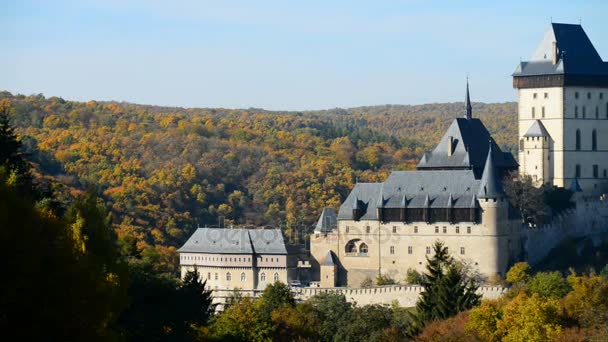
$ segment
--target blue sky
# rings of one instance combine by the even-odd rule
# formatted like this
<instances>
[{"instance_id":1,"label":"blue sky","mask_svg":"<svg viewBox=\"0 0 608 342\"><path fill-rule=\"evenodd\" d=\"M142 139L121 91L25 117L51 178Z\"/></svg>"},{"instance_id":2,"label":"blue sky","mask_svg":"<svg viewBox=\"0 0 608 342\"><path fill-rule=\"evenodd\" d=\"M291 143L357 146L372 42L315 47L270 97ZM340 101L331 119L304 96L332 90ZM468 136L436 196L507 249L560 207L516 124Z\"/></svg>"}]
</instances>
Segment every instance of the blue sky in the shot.
<instances>
[{"instance_id":1,"label":"blue sky","mask_svg":"<svg viewBox=\"0 0 608 342\"><path fill-rule=\"evenodd\" d=\"M112 100L151 104L192 107L261 108L280 110L298 110L385 104L412 104L463 101L466 74L470 76L473 101L502 102L516 99L510 76L520 58L527 59L551 22L581 23L603 59L608 60L608 0L568 1L436 1L432 0L316 1L248 1L66 0L48 1L0 0L0 89L23 94L41 93L73 100Z\"/></svg>"}]
</instances>

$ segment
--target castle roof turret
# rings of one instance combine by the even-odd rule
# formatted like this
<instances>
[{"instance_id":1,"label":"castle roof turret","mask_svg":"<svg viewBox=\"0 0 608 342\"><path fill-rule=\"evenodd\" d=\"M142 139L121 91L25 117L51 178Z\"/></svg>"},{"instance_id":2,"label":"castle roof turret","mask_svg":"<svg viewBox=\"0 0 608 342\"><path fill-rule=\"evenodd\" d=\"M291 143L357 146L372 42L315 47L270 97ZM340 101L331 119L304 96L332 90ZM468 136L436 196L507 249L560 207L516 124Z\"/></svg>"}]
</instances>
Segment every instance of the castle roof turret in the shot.
<instances>
[{"instance_id":1,"label":"castle roof turret","mask_svg":"<svg viewBox=\"0 0 608 342\"><path fill-rule=\"evenodd\" d=\"M488 153L478 193L478 198L496 198L502 196L502 187L495 168L492 155L492 147L490 144L490 149Z\"/></svg>"}]
</instances>

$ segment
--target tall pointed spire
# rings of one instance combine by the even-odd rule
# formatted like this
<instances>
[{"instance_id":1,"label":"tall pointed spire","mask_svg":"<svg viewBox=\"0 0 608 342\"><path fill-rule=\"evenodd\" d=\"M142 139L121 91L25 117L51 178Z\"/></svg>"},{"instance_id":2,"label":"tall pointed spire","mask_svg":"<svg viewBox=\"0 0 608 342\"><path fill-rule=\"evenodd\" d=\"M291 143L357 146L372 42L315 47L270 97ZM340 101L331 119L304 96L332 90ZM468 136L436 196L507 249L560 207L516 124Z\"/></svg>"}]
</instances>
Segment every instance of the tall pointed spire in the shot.
<instances>
[{"instance_id":1,"label":"tall pointed spire","mask_svg":"<svg viewBox=\"0 0 608 342\"><path fill-rule=\"evenodd\" d=\"M471 120L472 118L472 107L470 99L469 86L468 77L467 75L466 92L465 104L466 110L466 116L465 116L467 120Z\"/></svg>"}]
</instances>

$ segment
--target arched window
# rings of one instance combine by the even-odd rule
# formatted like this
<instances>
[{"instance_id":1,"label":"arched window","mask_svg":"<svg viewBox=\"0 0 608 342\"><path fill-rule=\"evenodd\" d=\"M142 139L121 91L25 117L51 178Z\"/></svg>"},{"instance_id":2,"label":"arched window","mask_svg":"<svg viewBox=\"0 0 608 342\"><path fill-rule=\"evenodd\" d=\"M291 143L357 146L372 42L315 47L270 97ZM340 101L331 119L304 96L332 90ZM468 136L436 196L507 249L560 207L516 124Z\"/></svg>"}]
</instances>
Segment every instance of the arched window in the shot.
<instances>
[{"instance_id":1,"label":"arched window","mask_svg":"<svg viewBox=\"0 0 608 342\"><path fill-rule=\"evenodd\" d=\"M260 280L261 282L265 282L266 281L266 277L265 273L262 272L260 275Z\"/></svg>"},{"instance_id":2,"label":"arched window","mask_svg":"<svg viewBox=\"0 0 608 342\"><path fill-rule=\"evenodd\" d=\"M576 132L576 144L575 148L577 151L581 149L581 135L580 130L577 129Z\"/></svg>"},{"instance_id":3,"label":"arched window","mask_svg":"<svg viewBox=\"0 0 608 342\"><path fill-rule=\"evenodd\" d=\"M244 282L246 279L246 274L243 272L240 277L242 282Z\"/></svg>"},{"instance_id":4,"label":"arched window","mask_svg":"<svg viewBox=\"0 0 608 342\"><path fill-rule=\"evenodd\" d=\"M348 242L345 247L345 252L348 253L356 253L357 251L356 243L360 240L352 240Z\"/></svg>"},{"instance_id":5,"label":"arched window","mask_svg":"<svg viewBox=\"0 0 608 342\"><path fill-rule=\"evenodd\" d=\"M229 271L227 274L226 272L226 281L231 281L231 275Z\"/></svg>"},{"instance_id":6,"label":"arched window","mask_svg":"<svg viewBox=\"0 0 608 342\"><path fill-rule=\"evenodd\" d=\"M274 275L274 282L278 282L279 280L279 275L280 274L276 273Z\"/></svg>"},{"instance_id":7,"label":"arched window","mask_svg":"<svg viewBox=\"0 0 608 342\"><path fill-rule=\"evenodd\" d=\"M368 252L368 247L365 243L361 243L361 245L359 247L359 252L362 254L367 254Z\"/></svg>"},{"instance_id":8,"label":"arched window","mask_svg":"<svg viewBox=\"0 0 608 342\"><path fill-rule=\"evenodd\" d=\"M592 132L592 150L595 151L597 150L597 134L595 128Z\"/></svg>"}]
</instances>

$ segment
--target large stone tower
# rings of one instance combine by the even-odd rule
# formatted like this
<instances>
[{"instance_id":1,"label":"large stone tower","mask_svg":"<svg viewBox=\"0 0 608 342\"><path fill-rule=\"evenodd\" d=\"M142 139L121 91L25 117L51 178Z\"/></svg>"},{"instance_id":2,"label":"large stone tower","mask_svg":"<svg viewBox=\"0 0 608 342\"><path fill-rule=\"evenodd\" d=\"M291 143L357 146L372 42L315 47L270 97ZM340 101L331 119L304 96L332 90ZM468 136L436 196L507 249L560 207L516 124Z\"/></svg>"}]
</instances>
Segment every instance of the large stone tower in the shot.
<instances>
[{"instance_id":1,"label":"large stone tower","mask_svg":"<svg viewBox=\"0 0 608 342\"><path fill-rule=\"evenodd\" d=\"M608 63L603 61L580 25L562 24L552 24L529 61L520 62L513 75L513 87L518 89L519 141L519 156L520 172L530 175L540 184L550 184L568 188L576 178L584 192L589 193L606 192L605 186L608 179Z\"/></svg>"}]
</instances>

